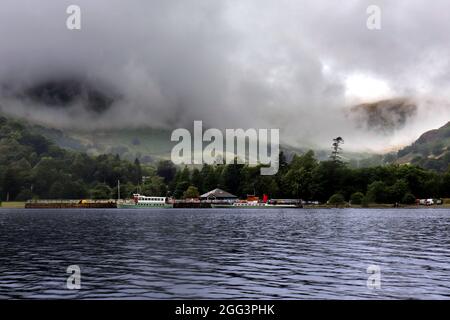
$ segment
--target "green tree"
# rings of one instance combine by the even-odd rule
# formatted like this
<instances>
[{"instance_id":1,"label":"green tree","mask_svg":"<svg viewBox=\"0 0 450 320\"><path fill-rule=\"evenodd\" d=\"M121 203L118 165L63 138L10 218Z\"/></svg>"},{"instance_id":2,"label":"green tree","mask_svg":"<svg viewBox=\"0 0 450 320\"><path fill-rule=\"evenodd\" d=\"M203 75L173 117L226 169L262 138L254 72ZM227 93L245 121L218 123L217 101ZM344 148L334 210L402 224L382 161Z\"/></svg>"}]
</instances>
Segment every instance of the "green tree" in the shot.
<instances>
[{"instance_id":1,"label":"green tree","mask_svg":"<svg viewBox=\"0 0 450 320\"><path fill-rule=\"evenodd\" d=\"M444 174L442 179L441 194L444 197L449 198L450 196L450 170Z\"/></svg>"},{"instance_id":2,"label":"green tree","mask_svg":"<svg viewBox=\"0 0 450 320\"><path fill-rule=\"evenodd\" d=\"M390 187L389 186L386 190L386 198L388 202L392 203L397 202L401 202L404 197L406 193L409 193L409 189L408 184L405 179L399 179L395 184Z\"/></svg>"},{"instance_id":3,"label":"green tree","mask_svg":"<svg viewBox=\"0 0 450 320\"><path fill-rule=\"evenodd\" d=\"M198 198L199 196L199 190L194 186L189 186L185 192L183 193L183 197L184 199L193 198Z\"/></svg>"},{"instance_id":4,"label":"green tree","mask_svg":"<svg viewBox=\"0 0 450 320\"><path fill-rule=\"evenodd\" d=\"M345 199L343 195L338 193L339 194L336 194L332 195L328 201L328 204L337 206L346 204L345 203Z\"/></svg>"},{"instance_id":5,"label":"green tree","mask_svg":"<svg viewBox=\"0 0 450 320\"><path fill-rule=\"evenodd\" d=\"M137 186L130 182L126 182L128 183L121 183L120 186L120 199L128 199L132 198L133 194L137 193ZM117 186L113 188L112 189L112 198L114 199L118 199L118 191ZM147 194L145 187L145 183L142 188L142 192L146 195L150 194L148 192Z\"/></svg>"},{"instance_id":6,"label":"green tree","mask_svg":"<svg viewBox=\"0 0 450 320\"><path fill-rule=\"evenodd\" d=\"M181 197L183 196L185 189L186 191L189 186L189 182L187 181L182 181L178 182L174 191L173 196L177 199L183 198Z\"/></svg>"},{"instance_id":7,"label":"green tree","mask_svg":"<svg viewBox=\"0 0 450 320\"><path fill-rule=\"evenodd\" d=\"M55 159L51 157L43 157L35 167L33 168L31 173L34 181L34 192L38 194L43 198L50 198L50 189L53 184L57 181L61 181L61 171L63 167L63 163L59 160Z\"/></svg>"},{"instance_id":8,"label":"green tree","mask_svg":"<svg viewBox=\"0 0 450 320\"><path fill-rule=\"evenodd\" d=\"M22 189L18 195L17 194L16 201L27 201L33 199L34 195L35 196L30 189Z\"/></svg>"},{"instance_id":9,"label":"green tree","mask_svg":"<svg viewBox=\"0 0 450 320\"><path fill-rule=\"evenodd\" d=\"M343 138L342 137L338 137L334 139L333 138L332 148L332 152L330 157L334 163L341 162L341 156L340 154L342 150L341 146L344 142Z\"/></svg>"},{"instance_id":10,"label":"green tree","mask_svg":"<svg viewBox=\"0 0 450 320\"><path fill-rule=\"evenodd\" d=\"M191 179L191 184L196 187L197 187L198 191L203 193L207 191L205 189L204 191L203 182L203 178L201 172L196 168L194 168L192 172Z\"/></svg>"},{"instance_id":11,"label":"green tree","mask_svg":"<svg viewBox=\"0 0 450 320\"><path fill-rule=\"evenodd\" d=\"M368 195L364 196L361 202L361 206L364 208L368 208L370 203L370 200L368 196L366 196Z\"/></svg>"},{"instance_id":12,"label":"green tree","mask_svg":"<svg viewBox=\"0 0 450 320\"><path fill-rule=\"evenodd\" d=\"M185 166L181 172L181 173L179 177L179 182L186 182L190 183L191 181L191 174L187 166Z\"/></svg>"},{"instance_id":13,"label":"green tree","mask_svg":"<svg viewBox=\"0 0 450 320\"><path fill-rule=\"evenodd\" d=\"M164 182L164 178L156 176L152 177L143 184L142 189L142 193L149 196L156 196L163 197L167 196L167 187L165 183Z\"/></svg>"},{"instance_id":14,"label":"green tree","mask_svg":"<svg viewBox=\"0 0 450 320\"><path fill-rule=\"evenodd\" d=\"M288 166L289 165L287 161L286 156L283 151L280 151L279 156L279 172L281 175L285 173L285 171Z\"/></svg>"},{"instance_id":15,"label":"green tree","mask_svg":"<svg viewBox=\"0 0 450 320\"><path fill-rule=\"evenodd\" d=\"M281 178L281 183L289 192L290 197L305 199L311 199L315 191L313 180L313 170L318 166L317 161L314 156L314 151L309 151L302 156L294 155L294 156L289 166L288 166L286 174Z\"/></svg>"},{"instance_id":16,"label":"green tree","mask_svg":"<svg viewBox=\"0 0 450 320\"><path fill-rule=\"evenodd\" d=\"M403 198L401 202L404 204L414 204L416 202L416 198L413 194L409 193L406 193Z\"/></svg>"},{"instance_id":17,"label":"green tree","mask_svg":"<svg viewBox=\"0 0 450 320\"><path fill-rule=\"evenodd\" d=\"M95 200L102 199L110 199L112 194L112 190L111 189L107 184L103 183L99 183L95 185L95 186L91 191L91 195L92 199L97 199Z\"/></svg>"},{"instance_id":18,"label":"green tree","mask_svg":"<svg viewBox=\"0 0 450 320\"><path fill-rule=\"evenodd\" d=\"M87 197L87 189L84 184L80 181L73 181L70 175L65 175L62 179L54 182L50 188L49 195L49 199L82 199Z\"/></svg>"},{"instance_id":19,"label":"green tree","mask_svg":"<svg viewBox=\"0 0 450 320\"><path fill-rule=\"evenodd\" d=\"M158 162L157 167L157 175L164 178L164 183L169 184L175 177L177 170L173 163L171 161L167 160L163 160Z\"/></svg>"},{"instance_id":20,"label":"green tree","mask_svg":"<svg viewBox=\"0 0 450 320\"><path fill-rule=\"evenodd\" d=\"M227 191L233 194L237 195L241 195L240 184L241 186L241 171L244 166L240 164L233 163L233 164L226 165L222 173L221 179L221 183Z\"/></svg>"},{"instance_id":21,"label":"green tree","mask_svg":"<svg viewBox=\"0 0 450 320\"><path fill-rule=\"evenodd\" d=\"M341 193L343 188L343 184L342 183L344 179L349 173L350 169L346 169L344 164L338 162L336 163L332 161L324 161L319 163L317 167L313 169L312 174L312 182L313 198L322 202L326 202L334 193Z\"/></svg>"},{"instance_id":22,"label":"green tree","mask_svg":"<svg viewBox=\"0 0 450 320\"><path fill-rule=\"evenodd\" d=\"M357 205L361 205L363 201L364 197L364 194L360 192L355 192L357 193L353 193L350 198L351 204Z\"/></svg>"},{"instance_id":23,"label":"green tree","mask_svg":"<svg viewBox=\"0 0 450 320\"><path fill-rule=\"evenodd\" d=\"M381 203L387 203L387 189L386 184L382 181L376 181L372 183L371 183L368 187L367 195L370 202Z\"/></svg>"},{"instance_id":24,"label":"green tree","mask_svg":"<svg viewBox=\"0 0 450 320\"><path fill-rule=\"evenodd\" d=\"M201 192L207 192L217 188L217 187L219 183L219 179L214 166L206 164L204 164L202 168L200 173L202 177L203 185L203 191Z\"/></svg>"},{"instance_id":25,"label":"green tree","mask_svg":"<svg viewBox=\"0 0 450 320\"><path fill-rule=\"evenodd\" d=\"M132 182L139 185L140 184L142 183L142 176L143 178L142 170L141 166L140 161L137 157L134 162L133 170L132 172L133 178Z\"/></svg>"}]
</instances>

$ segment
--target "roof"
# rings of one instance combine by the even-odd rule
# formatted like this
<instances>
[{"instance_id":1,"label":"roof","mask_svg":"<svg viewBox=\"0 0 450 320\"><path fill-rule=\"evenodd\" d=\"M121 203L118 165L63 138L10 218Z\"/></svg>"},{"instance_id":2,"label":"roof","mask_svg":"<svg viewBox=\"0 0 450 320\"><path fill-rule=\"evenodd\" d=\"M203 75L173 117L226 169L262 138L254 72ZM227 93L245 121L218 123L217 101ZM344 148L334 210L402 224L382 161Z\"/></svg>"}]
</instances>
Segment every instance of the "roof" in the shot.
<instances>
[{"instance_id":1,"label":"roof","mask_svg":"<svg viewBox=\"0 0 450 320\"><path fill-rule=\"evenodd\" d=\"M201 198L223 198L238 198L238 197L232 194L218 188L215 189L204 194L199 197Z\"/></svg>"}]
</instances>

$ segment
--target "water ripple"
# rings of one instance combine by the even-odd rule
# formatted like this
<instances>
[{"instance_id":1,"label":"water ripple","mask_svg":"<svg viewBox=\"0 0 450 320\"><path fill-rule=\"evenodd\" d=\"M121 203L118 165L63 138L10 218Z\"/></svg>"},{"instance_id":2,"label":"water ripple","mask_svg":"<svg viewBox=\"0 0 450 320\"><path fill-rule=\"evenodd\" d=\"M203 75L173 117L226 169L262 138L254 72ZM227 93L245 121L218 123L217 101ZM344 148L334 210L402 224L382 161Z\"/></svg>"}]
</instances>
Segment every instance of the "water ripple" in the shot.
<instances>
[{"instance_id":1,"label":"water ripple","mask_svg":"<svg viewBox=\"0 0 450 320\"><path fill-rule=\"evenodd\" d=\"M418 210L149 210L94 210L90 211L0 210L0 298L38 298L117 299L133 298L154 299L229 299L435 299L450 299L450 210ZM81 290L67 290L66 285L68 265L80 265L82 286ZM366 287L367 276L366 269L371 263L381 267L381 289L371 290Z\"/></svg>"}]
</instances>

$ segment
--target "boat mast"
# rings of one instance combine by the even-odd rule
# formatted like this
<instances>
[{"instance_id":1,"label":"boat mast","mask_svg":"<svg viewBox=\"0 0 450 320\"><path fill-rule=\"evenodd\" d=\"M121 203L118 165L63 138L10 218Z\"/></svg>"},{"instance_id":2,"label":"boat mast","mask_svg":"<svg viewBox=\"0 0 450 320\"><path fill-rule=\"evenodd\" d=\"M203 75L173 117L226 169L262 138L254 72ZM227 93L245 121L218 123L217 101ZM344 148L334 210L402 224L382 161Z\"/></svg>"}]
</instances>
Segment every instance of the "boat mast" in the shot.
<instances>
[{"instance_id":1,"label":"boat mast","mask_svg":"<svg viewBox=\"0 0 450 320\"><path fill-rule=\"evenodd\" d=\"M118 187L118 200L120 200L120 180L118 180L117 189Z\"/></svg>"}]
</instances>

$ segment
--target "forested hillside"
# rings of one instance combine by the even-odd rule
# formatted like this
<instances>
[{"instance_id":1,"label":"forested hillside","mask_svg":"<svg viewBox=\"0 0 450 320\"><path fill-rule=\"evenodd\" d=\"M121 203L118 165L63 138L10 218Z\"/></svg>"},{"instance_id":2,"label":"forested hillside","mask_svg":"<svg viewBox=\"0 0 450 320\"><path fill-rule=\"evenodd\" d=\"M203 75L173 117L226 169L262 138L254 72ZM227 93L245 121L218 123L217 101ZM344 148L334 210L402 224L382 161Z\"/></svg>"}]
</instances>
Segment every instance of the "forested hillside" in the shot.
<instances>
[{"instance_id":1,"label":"forested hillside","mask_svg":"<svg viewBox=\"0 0 450 320\"><path fill-rule=\"evenodd\" d=\"M300 155L296 155L288 162L281 152L280 157L280 170L275 176L260 176L260 167L251 167L239 164L225 165L207 165L197 168L177 168L169 161L161 161L155 166L142 166L138 160L132 162L123 160L117 155L89 156L83 153L61 149L43 136L31 133L25 126L14 120L0 117L0 190L1 200L27 200L32 198L51 199L80 199L85 198L104 199L117 198L117 180L121 181L121 197L130 197L132 193L138 191L144 194L153 196L194 197L217 187L222 188L240 197L244 197L248 194L267 194L273 198L297 198L327 202L331 197L362 202L393 203L397 202L412 203L416 198L450 197L450 173L440 173L411 165L391 165L354 169L334 155L332 160L318 161L312 151Z\"/></svg>"},{"instance_id":2,"label":"forested hillside","mask_svg":"<svg viewBox=\"0 0 450 320\"><path fill-rule=\"evenodd\" d=\"M428 169L444 172L449 169L450 161L450 122L440 128L429 131L421 135L414 143L398 152L398 163L411 163L422 167Z\"/></svg>"},{"instance_id":3,"label":"forested hillside","mask_svg":"<svg viewBox=\"0 0 450 320\"><path fill-rule=\"evenodd\" d=\"M131 163L113 155L104 155L93 157L80 153L68 151L60 148L42 136L31 133L27 128L17 121L8 119L0 116L0 192L2 200L26 200L34 197L43 198L55 198L77 199L86 197L99 198L111 198L111 188L115 186L120 178L122 183L138 184L142 175L142 170L139 162Z\"/></svg>"}]
</instances>

